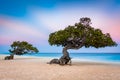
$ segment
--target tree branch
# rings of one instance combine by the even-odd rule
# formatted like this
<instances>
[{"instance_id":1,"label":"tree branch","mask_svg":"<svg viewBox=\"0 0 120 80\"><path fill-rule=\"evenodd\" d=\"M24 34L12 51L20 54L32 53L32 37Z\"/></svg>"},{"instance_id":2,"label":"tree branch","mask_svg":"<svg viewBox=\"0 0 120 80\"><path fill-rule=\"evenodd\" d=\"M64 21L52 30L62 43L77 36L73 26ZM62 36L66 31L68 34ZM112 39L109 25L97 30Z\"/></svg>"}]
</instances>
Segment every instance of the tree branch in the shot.
<instances>
[{"instance_id":1,"label":"tree branch","mask_svg":"<svg viewBox=\"0 0 120 80\"><path fill-rule=\"evenodd\" d=\"M71 43L73 44L68 43L65 47L68 49L78 49L84 46L84 44L86 40L86 36L85 35L82 39L78 38L71 40Z\"/></svg>"}]
</instances>

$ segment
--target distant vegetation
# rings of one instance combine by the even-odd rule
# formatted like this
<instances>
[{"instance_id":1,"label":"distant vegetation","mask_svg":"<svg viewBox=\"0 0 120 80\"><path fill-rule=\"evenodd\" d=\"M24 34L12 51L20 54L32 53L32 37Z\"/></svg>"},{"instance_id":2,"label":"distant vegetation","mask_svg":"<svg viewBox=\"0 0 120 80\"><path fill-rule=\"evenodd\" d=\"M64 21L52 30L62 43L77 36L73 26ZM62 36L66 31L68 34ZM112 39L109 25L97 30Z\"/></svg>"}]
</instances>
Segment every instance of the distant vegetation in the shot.
<instances>
[{"instance_id":1,"label":"distant vegetation","mask_svg":"<svg viewBox=\"0 0 120 80\"><path fill-rule=\"evenodd\" d=\"M108 33L104 34L100 29L96 29L91 26L90 27L91 21L91 19L86 17L84 17L79 20L81 21L77 23L76 22L74 26L70 26L70 25L63 30L61 30L54 32L49 35L49 39L48 41L50 45L54 45L61 46L65 47L63 49L63 56L59 59L58 60L56 59L51 60L50 64L51 63L53 62L55 63L65 65L63 64L68 64L68 63L71 59L67 50L70 49L79 49L83 47L87 48L92 47L99 48L109 46L117 46L116 42L114 42L110 36L110 34Z\"/></svg>"},{"instance_id":2,"label":"distant vegetation","mask_svg":"<svg viewBox=\"0 0 120 80\"><path fill-rule=\"evenodd\" d=\"M27 43L29 42L24 41L20 42L21 41L16 41L11 44L11 49L8 51L11 53L10 56L6 56L5 59L6 60L13 59L14 57L14 55L21 55L29 53L38 53L39 52L37 48L32 46L32 44Z\"/></svg>"}]
</instances>

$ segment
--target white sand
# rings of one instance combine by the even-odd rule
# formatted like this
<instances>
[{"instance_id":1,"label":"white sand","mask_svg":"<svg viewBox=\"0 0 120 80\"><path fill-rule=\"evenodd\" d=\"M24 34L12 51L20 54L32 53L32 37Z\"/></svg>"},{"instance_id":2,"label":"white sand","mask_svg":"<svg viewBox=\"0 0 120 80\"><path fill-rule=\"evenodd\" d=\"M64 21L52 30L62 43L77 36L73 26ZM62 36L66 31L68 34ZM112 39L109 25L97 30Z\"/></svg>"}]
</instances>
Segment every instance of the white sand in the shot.
<instances>
[{"instance_id":1,"label":"white sand","mask_svg":"<svg viewBox=\"0 0 120 80\"><path fill-rule=\"evenodd\" d=\"M0 80L120 80L120 65L107 64L103 63L89 62L76 62L74 59L72 66L67 65L63 66L58 65L54 64L53 65L45 64L51 60L50 58L41 58L22 56L15 56L15 59L13 60L3 60L5 55L0 55Z\"/></svg>"}]
</instances>

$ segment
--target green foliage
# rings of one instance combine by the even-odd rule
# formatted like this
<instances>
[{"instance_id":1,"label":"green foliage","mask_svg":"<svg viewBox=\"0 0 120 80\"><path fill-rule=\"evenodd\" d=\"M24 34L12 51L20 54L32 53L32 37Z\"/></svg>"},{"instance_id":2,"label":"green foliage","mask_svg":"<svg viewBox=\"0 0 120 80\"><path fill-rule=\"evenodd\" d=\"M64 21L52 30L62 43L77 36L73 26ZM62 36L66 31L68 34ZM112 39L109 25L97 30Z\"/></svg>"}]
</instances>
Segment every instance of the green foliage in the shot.
<instances>
[{"instance_id":1,"label":"green foliage","mask_svg":"<svg viewBox=\"0 0 120 80\"><path fill-rule=\"evenodd\" d=\"M116 46L117 44L111 39L113 38L111 38L109 33L103 34L101 30L99 29L94 29L87 31L89 34L87 36L85 44L85 47L91 47L89 46L97 48L101 47L112 46Z\"/></svg>"},{"instance_id":2,"label":"green foliage","mask_svg":"<svg viewBox=\"0 0 120 80\"><path fill-rule=\"evenodd\" d=\"M83 22L82 24L82 21L81 21L78 23L77 23L73 26L69 26L64 29L65 30L60 30L50 34L49 36L49 40L48 41L50 45L65 46L63 47L67 46L68 43L69 45L68 40L70 38L75 39L73 38L78 38L83 39L81 38L86 37L86 39L83 46L87 47L85 48L92 47L98 48L102 47L111 46L115 46L117 45L116 42L114 42L110 36L110 35L109 33L103 34L101 30L100 29L96 29L90 26L91 21L90 18L86 18L84 19L79 19L82 20L84 20ZM86 22L84 22L84 21L88 21L90 22L87 22L87 24L87 25L85 24ZM87 19L89 20L86 20Z\"/></svg>"},{"instance_id":3,"label":"green foliage","mask_svg":"<svg viewBox=\"0 0 120 80\"><path fill-rule=\"evenodd\" d=\"M11 49L8 51L12 53L12 54L21 55L28 53L35 53L33 52L38 53L39 52L37 48L32 46L32 44L27 43L29 42L24 41L20 42L21 41L16 41L11 44Z\"/></svg>"}]
</instances>

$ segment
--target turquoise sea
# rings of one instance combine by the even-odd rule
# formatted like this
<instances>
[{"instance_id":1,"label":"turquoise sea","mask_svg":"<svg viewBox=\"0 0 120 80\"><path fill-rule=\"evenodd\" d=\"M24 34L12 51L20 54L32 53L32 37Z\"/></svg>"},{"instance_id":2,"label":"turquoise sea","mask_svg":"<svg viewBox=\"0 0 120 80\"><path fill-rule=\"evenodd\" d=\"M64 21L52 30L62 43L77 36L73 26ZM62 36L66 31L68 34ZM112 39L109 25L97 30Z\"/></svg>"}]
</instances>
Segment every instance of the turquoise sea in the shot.
<instances>
[{"instance_id":1,"label":"turquoise sea","mask_svg":"<svg viewBox=\"0 0 120 80\"><path fill-rule=\"evenodd\" d=\"M70 53L70 57L73 59L83 60L84 62L84 60L87 61L85 60L90 61L103 61L112 62L116 62L120 63L120 53ZM62 53L39 53L35 54L26 54L22 56L29 56L42 57L56 58L60 58L62 55ZM10 53L6 53L4 54L8 54Z\"/></svg>"}]
</instances>

